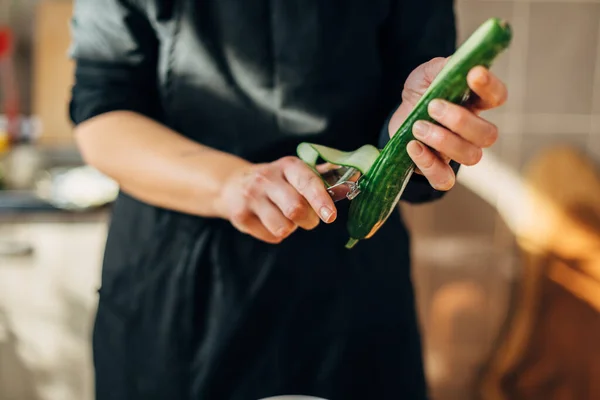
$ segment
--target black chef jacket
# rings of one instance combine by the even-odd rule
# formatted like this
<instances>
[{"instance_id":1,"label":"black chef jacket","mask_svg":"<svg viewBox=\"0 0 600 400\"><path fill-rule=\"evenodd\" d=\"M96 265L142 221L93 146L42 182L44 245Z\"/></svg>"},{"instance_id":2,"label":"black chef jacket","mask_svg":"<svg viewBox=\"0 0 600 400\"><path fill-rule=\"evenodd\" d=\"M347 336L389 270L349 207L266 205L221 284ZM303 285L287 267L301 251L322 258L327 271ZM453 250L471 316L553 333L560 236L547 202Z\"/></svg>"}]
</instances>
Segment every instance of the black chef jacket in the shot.
<instances>
[{"instance_id":1,"label":"black chef jacket","mask_svg":"<svg viewBox=\"0 0 600 400\"><path fill-rule=\"evenodd\" d=\"M413 289L410 276L409 236L397 211L374 237L360 243L352 250L345 250L347 202L340 202L338 221L309 232L299 230L279 245L268 245L238 232L225 220L192 216L146 204L122 192L114 206L106 247L93 341L97 399L252 400L283 394L304 394L333 400L374 399L425 399L426 391ZM75 0L71 54L77 65L70 110L74 124L112 110L129 110L144 114L194 140L257 162L271 161L293 153L298 142L308 141L350 150L369 142L383 147L387 139L387 118L400 102L403 85L410 71L433 57L451 55L456 40L452 0ZM444 193L433 190L423 177L414 175L401 200L416 203L439 199Z\"/></svg>"}]
</instances>

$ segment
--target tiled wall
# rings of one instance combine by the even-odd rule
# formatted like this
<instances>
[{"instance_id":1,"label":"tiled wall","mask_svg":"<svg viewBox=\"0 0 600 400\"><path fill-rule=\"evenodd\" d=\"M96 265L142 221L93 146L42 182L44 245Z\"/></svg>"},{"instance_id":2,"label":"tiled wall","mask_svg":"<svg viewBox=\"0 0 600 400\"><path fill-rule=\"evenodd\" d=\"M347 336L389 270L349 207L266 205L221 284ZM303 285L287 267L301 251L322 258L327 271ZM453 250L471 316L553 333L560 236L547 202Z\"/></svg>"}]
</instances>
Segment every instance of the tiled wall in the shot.
<instances>
[{"instance_id":1,"label":"tiled wall","mask_svg":"<svg viewBox=\"0 0 600 400\"><path fill-rule=\"evenodd\" d=\"M510 49L497 60L492 70L507 83L510 95L507 104L500 109L484 114L500 127L500 140L488 153L499 158L505 165L518 171L541 149L558 144L573 145L586 151L600 162L600 0L517 0L509 1L458 0L456 7L460 43L484 20L493 16L507 18L513 27L514 39ZM506 314L509 300L518 276L519 266L513 235L493 207L461 184L460 179L456 188L438 203L422 206L403 206L403 212L412 229L415 254L414 272L426 345L428 371L436 400L457 398L469 399L469 386L493 345L500 326ZM457 303L456 323L451 334L440 328L439 320L444 318L438 304ZM479 298L484 304L476 305Z\"/></svg>"}]
</instances>

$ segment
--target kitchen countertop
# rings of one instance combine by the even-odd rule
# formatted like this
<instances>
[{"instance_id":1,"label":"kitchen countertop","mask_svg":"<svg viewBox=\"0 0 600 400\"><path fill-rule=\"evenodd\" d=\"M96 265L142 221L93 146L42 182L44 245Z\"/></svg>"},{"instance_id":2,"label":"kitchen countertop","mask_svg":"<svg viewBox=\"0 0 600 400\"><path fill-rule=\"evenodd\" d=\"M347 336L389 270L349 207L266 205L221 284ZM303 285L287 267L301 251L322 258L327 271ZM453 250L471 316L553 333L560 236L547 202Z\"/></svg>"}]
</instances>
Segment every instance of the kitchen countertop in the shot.
<instances>
[{"instance_id":1,"label":"kitchen countertop","mask_svg":"<svg viewBox=\"0 0 600 400\"><path fill-rule=\"evenodd\" d=\"M46 212L51 211L58 212L60 210L29 192L25 191L0 191L0 213L36 212Z\"/></svg>"},{"instance_id":2,"label":"kitchen countertop","mask_svg":"<svg viewBox=\"0 0 600 400\"><path fill-rule=\"evenodd\" d=\"M0 222L4 220L25 219L34 219L37 221L47 220L48 221L69 221L73 222L80 221L101 220L105 219L110 210L110 205L82 211L71 211L58 208L34 195L31 191L0 191Z\"/></svg>"}]
</instances>

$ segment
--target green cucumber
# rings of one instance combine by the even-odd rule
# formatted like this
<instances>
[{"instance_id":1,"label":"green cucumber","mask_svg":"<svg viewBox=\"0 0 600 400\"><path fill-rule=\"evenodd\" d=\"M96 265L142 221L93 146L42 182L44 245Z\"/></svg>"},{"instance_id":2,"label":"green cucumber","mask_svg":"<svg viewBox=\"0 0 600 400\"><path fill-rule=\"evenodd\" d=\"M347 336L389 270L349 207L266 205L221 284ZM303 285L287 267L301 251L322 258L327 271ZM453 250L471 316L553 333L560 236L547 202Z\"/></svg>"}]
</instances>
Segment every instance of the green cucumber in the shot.
<instances>
[{"instance_id":1,"label":"green cucumber","mask_svg":"<svg viewBox=\"0 0 600 400\"><path fill-rule=\"evenodd\" d=\"M373 146L366 145L353 152L345 152L315 144L303 143L298 146L297 155L316 171L315 165L319 157L333 164L355 168L361 172L362 176L358 182L359 195L352 200L347 225L350 237L346 247L352 249L360 240L371 238L385 222L395 208L416 167L406 150L408 143L413 140L412 127L417 120L425 120L438 124L429 115L427 109L429 102L434 99L443 99L456 104L461 104L470 92L465 78L472 68L479 65L490 68L494 59L509 46L512 39L512 31L508 22L495 18L491 18L481 25L454 54L426 91L413 110L381 152Z\"/></svg>"},{"instance_id":2,"label":"green cucumber","mask_svg":"<svg viewBox=\"0 0 600 400\"><path fill-rule=\"evenodd\" d=\"M414 170L415 166L406 149L409 142L413 140L412 127L417 120L425 120L436 123L429 115L427 109L429 102L435 99L443 99L459 105L470 91L465 77L474 66L490 67L494 59L509 46L512 39L512 31L508 22L495 18L491 18L481 25L452 56L444 68L436 77L410 114L384 148L367 172L359 180L360 194L351 202L347 226L350 236L346 248L353 248L359 240L371 238L384 223L395 208Z\"/></svg>"}]
</instances>

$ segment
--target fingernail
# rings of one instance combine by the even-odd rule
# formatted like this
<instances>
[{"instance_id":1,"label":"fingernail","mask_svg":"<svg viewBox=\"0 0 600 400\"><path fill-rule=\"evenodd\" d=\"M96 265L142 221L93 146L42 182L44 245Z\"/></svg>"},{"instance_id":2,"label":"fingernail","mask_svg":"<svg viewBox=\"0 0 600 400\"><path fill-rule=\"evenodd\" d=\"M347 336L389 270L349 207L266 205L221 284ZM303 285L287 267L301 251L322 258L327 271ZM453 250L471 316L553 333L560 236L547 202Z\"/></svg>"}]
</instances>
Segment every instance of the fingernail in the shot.
<instances>
[{"instance_id":1,"label":"fingernail","mask_svg":"<svg viewBox=\"0 0 600 400\"><path fill-rule=\"evenodd\" d=\"M417 121L413 126L413 133L415 137L423 139L427 134L429 127L427 123L423 121Z\"/></svg>"},{"instance_id":2,"label":"fingernail","mask_svg":"<svg viewBox=\"0 0 600 400\"><path fill-rule=\"evenodd\" d=\"M438 118L442 116L444 112L445 108L445 104L442 102L438 100L432 100L429 104L429 112L431 116L435 118L438 117Z\"/></svg>"},{"instance_id":3,"label":"fingernail","mask_svg":"<svg viewBox=\"0 0 600 400\"><path fill-rule=\"evenodd\" d=\"M331 217L333 213L332 210L327 207L323 206L325 207L321 207L320 212L320 214L322 218L325 222L329 222L329 220Z\"/></svg>"},{"instance_id":4,"label":"fingernail","mask_svg":"<svg viewBox=\"0 0 600 400\"><path fill-rule=\"evenodd\" d=\"M408 144L412 147L412 149L411 153L415 156L419 156L423 153L424 149L423 145L419 142L417 141L413 141Z\"/></svg>"}]
</instances>

